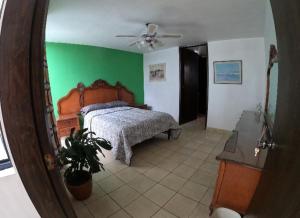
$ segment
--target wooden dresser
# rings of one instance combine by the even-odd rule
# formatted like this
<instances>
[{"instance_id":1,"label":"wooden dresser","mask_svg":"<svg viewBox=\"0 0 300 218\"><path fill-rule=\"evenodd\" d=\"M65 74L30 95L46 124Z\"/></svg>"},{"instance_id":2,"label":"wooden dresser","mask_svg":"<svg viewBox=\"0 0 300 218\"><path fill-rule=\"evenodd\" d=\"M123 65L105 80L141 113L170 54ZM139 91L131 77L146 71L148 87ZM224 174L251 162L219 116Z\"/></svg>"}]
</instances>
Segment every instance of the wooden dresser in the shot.
<instances>
[{"instance_id":1,"label":"wooden dresser","mask_svg":"<svg viewBox=\"0 0 300 218\"><path fill-rule=\"evenodd\" d=\"M261 171L263 170L267 154L267 150L262 150L255 158L255 148L257 145L258 140L261 136L264 123L264 119L263 115L258 115L254 112L248 111L244 111L232 135L225 145L224 150L221 154L217 156L217 160L220 160L220 164L216 186L212 202L210 208L212 212L214 208L223 207L229 208L242 214L246 213L255 192L261 176Z\"/></svg>"},{"instance_id":2,"label":"wooden dresser","mask_svg":"<svg viewBox=\"0 0 300 218\"><path fill-rule=\"evenodd\" d=\"M72 114L68 115L60 115L58 121L57 119L57 124L58 136L61 137L65 136L69 136L71 129L74 128L77 130L81 129L80 128L79 116L76 114Z\"/></svg>"}]
</instances>

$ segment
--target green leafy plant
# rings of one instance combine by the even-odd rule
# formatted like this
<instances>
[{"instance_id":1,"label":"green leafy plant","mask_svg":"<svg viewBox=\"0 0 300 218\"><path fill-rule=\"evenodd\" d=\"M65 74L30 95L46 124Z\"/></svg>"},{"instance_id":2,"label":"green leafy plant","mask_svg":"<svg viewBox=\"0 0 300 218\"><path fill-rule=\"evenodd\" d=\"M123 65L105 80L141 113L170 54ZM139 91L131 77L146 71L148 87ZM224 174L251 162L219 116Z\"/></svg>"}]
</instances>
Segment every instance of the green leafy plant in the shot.
<instances>
[{"instance_id":1,"label":"green leafy plant","mask_svg":"<svg viewBox=\"0 0 300 218\"><path fill-rule=\"evenodd\" d=\"M66 138L65 142L65 146L60 149L58 156L58 160L61 166L68 166L64 173L64 177L69 184L78 185L89 179L84 176L88 171L90 175L98 172L104 169L103 165L100 161L100 159L97 154L100 153L105 157L101 149L102 148L108 150L112 149L111 143L103 138L95 137L95 132L89 132L88 129L83 129L76 132L75 133L75 129L72 129L69 137Z\"/></svg>"}]
</instances>

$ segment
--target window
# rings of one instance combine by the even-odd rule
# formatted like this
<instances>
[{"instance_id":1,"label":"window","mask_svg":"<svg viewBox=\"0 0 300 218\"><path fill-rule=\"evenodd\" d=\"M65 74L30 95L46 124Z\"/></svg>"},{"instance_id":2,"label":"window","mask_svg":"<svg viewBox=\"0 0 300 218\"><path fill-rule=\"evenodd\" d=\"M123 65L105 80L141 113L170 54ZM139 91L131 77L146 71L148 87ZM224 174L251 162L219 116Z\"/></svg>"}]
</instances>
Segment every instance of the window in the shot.
<instances>
[{"instance_id":1,"label":"window","mask_svg":"<svg viewBox=\"0 0 300 218\"><path fill-rule=\"evenodd\" d=\"M6 169L12 167L12 165L8 155L8 153L5 143L2 133L2 127L0 122L0 170Z\"/></svg>"},{"instance_id":2,"label":"window","mask_svg":"<svg viewBox=\"0 0 300 218\"><path fill-rule=\"evenodd\" d=\"M5 141L3 135L3 131L1 121L2 123L2 118L1 103L0 106L0 170L6 169L12 167L12 165L8 155L7 146L6 148ZM0 35L1 33L2 20L5 6L6 0L0 0Z\"/></svg>"}]
</instances>

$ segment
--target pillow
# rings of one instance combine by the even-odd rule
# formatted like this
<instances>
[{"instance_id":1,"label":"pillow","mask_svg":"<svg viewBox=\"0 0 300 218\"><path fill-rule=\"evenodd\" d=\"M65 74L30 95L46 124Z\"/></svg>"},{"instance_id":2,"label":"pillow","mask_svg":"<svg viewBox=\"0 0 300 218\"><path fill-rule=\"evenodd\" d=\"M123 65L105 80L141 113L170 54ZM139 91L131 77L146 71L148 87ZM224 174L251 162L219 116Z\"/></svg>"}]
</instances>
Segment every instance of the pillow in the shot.
<instances>
[{"instance_id":1,"label":"pillow","mask_svg":"<svg viewBox=\"0 0 300 218\"><path fill-rule=\"evenodd\" d=\"M100 103L96 104L93 104L85 106L86 107L81 108L80 112L82 116L84 116L88 113L95 110L103 109L107 108L107 105L104 103Z\"/></svg>"},{"instance_id":2,"label":"pillow","mask_svg":"<svg viewBox=\"0 0 300 218\"><path fill-rule=\"evenodd\" d=\"M100 103L88 105L84 107L80 110L81 115L84 116L90 112L92 111L104 109L116 107L122 107L130 105L126 102L122 101L111 101L113 102L104 103Z\"/></svg>"},{"instance_id":3,"label":"pillow","mask_svg":"<svg viewBox=\"0 0 300 218\"><path fill-rule=\"evenodd\" d=\"M106 103L107 107L107 108L120 107L128 106L129 104L127 102L121 101L114 101Z\"/></svg>"}]
</instances>

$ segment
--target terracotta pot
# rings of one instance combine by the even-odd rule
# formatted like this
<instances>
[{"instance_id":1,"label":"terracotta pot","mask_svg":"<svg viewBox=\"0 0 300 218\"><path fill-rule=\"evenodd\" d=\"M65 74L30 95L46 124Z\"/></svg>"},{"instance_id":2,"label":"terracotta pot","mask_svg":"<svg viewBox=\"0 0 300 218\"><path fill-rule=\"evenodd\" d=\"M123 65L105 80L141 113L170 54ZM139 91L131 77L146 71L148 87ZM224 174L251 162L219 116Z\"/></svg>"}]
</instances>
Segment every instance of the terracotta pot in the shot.
<instances>
[{"instance_id":1,"label":"terracotta pot","mask_svg":"<svg viewBox=\"0 0 300 218\"><path fill-rule=\"evenodd\" d=\"M92 177L90 173L86 171L81 171L80 173L87 177L87 179L84 183L77 185L69 184L71 183L66 180L65 179L66 186L69 191L73 196L75 199L80 200L80 201L85 200L91 196L92 190Z\"/></svg>"}]
</instances>

